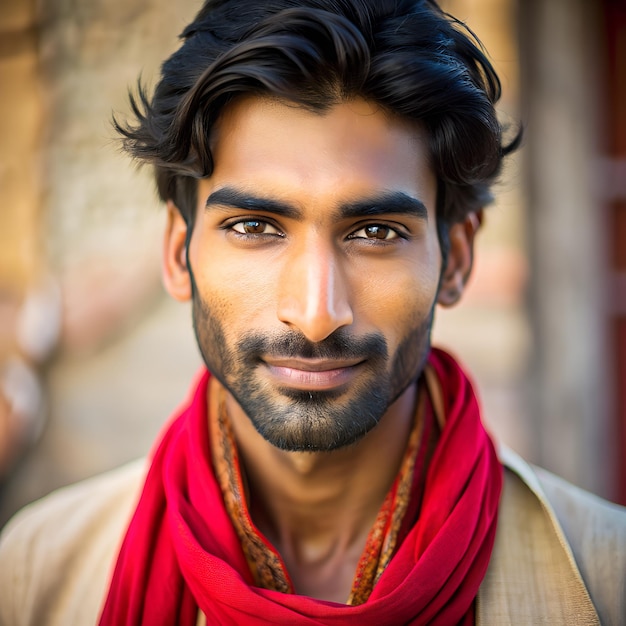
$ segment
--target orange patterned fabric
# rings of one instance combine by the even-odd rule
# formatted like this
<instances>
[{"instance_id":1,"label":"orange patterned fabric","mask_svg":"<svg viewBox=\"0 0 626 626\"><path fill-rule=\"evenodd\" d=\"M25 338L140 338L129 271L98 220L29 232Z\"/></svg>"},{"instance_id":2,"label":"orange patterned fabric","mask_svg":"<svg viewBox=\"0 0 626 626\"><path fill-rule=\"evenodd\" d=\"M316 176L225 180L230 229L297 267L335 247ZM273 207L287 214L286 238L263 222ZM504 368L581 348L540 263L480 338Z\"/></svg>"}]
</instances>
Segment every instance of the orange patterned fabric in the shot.
<instances>
[{"instance_id":1,"label":"orange patterned fabric","mask_svg":"<svg viewBox=\"0 0 626 626\"><path fill-rule=\"evenodd\" d=\"M285 593L293 592L293 586L289 580L279 554L255 527L248 513L246 492L240 467L238 453L224 401L225 391L221 388L218 414L214 416L210 410L209 415L210 441L212 449L214 471L221 489L226 508L240 541L248 564L257 586Z\"/></svg>"}]
</instances>

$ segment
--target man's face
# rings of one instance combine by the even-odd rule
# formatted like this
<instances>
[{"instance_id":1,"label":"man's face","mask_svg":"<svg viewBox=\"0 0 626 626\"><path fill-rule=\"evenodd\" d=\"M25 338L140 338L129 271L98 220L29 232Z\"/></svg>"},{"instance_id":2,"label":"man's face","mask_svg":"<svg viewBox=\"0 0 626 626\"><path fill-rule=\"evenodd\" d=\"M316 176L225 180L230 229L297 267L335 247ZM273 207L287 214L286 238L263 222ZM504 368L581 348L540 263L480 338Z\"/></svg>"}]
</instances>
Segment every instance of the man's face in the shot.
<instances>
[{"instance_id":1,"label":"man's face","mask_svg":"<svg viewBox=\"0 0 626 626\"><path fill-rule=\"evenodd\" d=\"M388 408L419 376L429 349L429 337L441 266L435 219L436 181L428 161L426 135L417 127L388 115L362 99L337 105L321 116L280 101L252 97L233 103L220 120L214 142L215 171L210 178L199 181L197 216L187 255L194 282L193 304L194 326L205 364L227 389L267 441L284 450L331 450L356 442L378 423Z\"/></svg>"}]
</instances>

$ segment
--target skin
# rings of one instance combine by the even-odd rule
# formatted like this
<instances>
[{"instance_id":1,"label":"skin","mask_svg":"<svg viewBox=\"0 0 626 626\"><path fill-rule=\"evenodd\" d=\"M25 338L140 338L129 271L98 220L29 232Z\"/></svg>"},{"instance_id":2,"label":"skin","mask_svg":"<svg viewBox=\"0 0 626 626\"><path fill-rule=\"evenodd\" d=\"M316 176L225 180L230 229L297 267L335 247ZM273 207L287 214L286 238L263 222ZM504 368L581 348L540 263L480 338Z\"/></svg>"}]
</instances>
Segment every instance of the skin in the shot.
<instances>
[{"instance_id":1,"label":"skin","mask_svg":"<svg viewBox=\"0 0 626 626\"><path fill-rule=\"evenodd\" d=\"M181 301L193 298L194 324L201 353L213 374L211 399L222 385L250 492L249 507L254 523L279 551L298 593L345 603L370 527L397 472L415 411L416 384L428 352L433 308L437 301L447 305L456 302L471 268L473 228L468 222L450 228L451 251L443 269L436 227L436 180L429 163L425 132L418 125L390 116L368 101L355 100L335 105L321 116L289 103L249 96L230 105L218 123L213 141L215 169L210 178L199 181L197 213L188 252L185 248L186 226L176 207L169 202L164 252L164 282L169 292Z\"/></svg>"}]
</instances>

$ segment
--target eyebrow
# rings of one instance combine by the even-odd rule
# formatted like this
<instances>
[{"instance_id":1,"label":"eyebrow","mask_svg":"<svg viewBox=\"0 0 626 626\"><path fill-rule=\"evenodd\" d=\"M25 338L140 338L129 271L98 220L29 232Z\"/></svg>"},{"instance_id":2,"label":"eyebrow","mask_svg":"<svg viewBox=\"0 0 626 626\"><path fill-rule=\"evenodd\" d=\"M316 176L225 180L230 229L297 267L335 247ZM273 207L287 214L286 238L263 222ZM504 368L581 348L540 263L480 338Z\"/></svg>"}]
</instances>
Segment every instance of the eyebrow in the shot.
<instances>
[{"instance_id":1,"label":"eyebrow","mask_svg":"<svg viewBox=\"0 0 626 626\"><path fill-rule=\"evenodd\" d=\"M411 215L428 222L428 212L424 202L406 193L399 192L384 192L373 197L361 199L343 204L338 208L338 218L342 219L349 218L382 216L388 214L396 214ZM302 211L291 204L272 198L257 196L238 190L233 187L225 187L210 194L205 205L207 209L216 206L223 206L254 211L262 211L297 220L302 218Z\"/></svg>"},{"instance_id":2,"label":"eyebrow","mask_svg":"<svg viewBox=\"0 0 626 626\"><path fill-rule=\"evenodd\" d=\"M370 217L389 214L399 214L410 215L428 222L428 212L426 206L421 200L403 192L386 192L371 198L368 198L345 204L340 207L339 211L342 218L361 217Z\"/></svg>"},{"instance_id":3,"label":"eyebrow","mask_svg":"<svg viewBox=\"0 0 626 626\"><path fill-rule=\"evenodd\" d=\"M213 206L219 205L229 207L254 211L262 211L272 213L281 216L296 219L301 218L301 211L295 207L287 203L270 198L255 196L238 190L232 187L225 187L210 194L205 205L207 209Z\"/></svg>"}]
</instances>

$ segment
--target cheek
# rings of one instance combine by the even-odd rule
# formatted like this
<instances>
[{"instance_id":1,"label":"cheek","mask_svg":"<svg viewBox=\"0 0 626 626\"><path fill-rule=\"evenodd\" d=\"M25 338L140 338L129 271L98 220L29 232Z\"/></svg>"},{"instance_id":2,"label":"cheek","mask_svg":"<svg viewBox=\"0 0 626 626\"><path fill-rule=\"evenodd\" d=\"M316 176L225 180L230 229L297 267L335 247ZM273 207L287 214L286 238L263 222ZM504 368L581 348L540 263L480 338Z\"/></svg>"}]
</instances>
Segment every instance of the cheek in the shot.
<instances>
[{"instance_id":1,"label":"cheek","mask_svg":"<svg viewBox=\"0 0 626 626\"><path fill-rule=\"evenodd\" d=\"M360 298L359 308L364 321L383 330L388 328L390 345L402 341L411 330L421 325L430 315L436 298L439 279L438 261L407 259L381 271L360 271L357 275L368 278L361 280L359 288Z\"/></svg>"},{"instance_id":2,"label":"cheek","mask_svg":"<svg viewBox=\"0 0 626 626\"><path fill-rule=\"evenodd\" d=\"M193 266L199 296L212 313L225 325L226 333L230 328L238 335L252 327L254 323L259 321L261 315L267 316L268 311L272 310L271 304L275 281L275 277L270 275L266 265L220 251L214 250L213 254L200 254Z\"/></svg>"}]
</instances>

